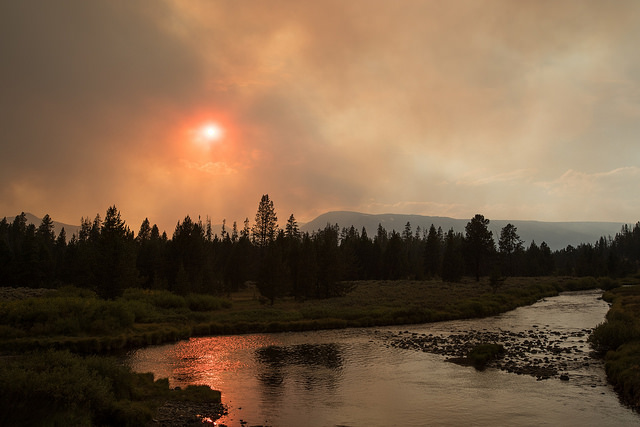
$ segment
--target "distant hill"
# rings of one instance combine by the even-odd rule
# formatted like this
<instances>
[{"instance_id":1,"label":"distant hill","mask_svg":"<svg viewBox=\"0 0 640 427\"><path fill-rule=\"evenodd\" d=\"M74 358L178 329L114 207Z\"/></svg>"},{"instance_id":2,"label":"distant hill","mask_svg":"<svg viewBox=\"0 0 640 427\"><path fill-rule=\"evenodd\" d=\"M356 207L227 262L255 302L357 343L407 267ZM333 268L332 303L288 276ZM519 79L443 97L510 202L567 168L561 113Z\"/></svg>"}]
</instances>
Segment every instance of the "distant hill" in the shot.
<instances>
[{"instance_id":1,"label":"distant hill","mask_svg":"<svg viewBox=\"0 0 640 427\"><path fill-rule=\"evenodd\" d=\"M534 241L539 245L544 241L553 251L565 248L569 245L576 246L582 243L594 243L602 236L613 236L621 230L623 223L611 222L552 222L509 220L494 220L490 219L489 228L493 233L496 244L502 228L509 223L515 226L521 239L525 241L526 248ZM334 225L338 224L340 228L354 226L359 232L364 226L370 239L376 234L379 223L389 232L395 230L401 233L408 221L411 225L414 235L418 226L423 230L428 230L432 223L436 228L440 226L445 233L452 227L455 231L464 233L464 229L470 219L457 219L446 217L439 217L416 215L394 214L368 214L345 211L336 211L323 214L299 228L305 232L313 232L324 228L328 224Z\"/></svg>"},{"instance_id":2,"label":"distant hill","mask_svg":"<svg viewBox=\"0 0 640 427\"><path fill-rule=\"evenodd\" d=\"M54 220L53 223L55 236L57 237L60 232L60 230L64 227L67 238L67 243L71 238L73 234L79 235L78 234L80 227L79 225L72 225L59 222ZM31 213L26 213L27 223L29 224L33 224L37 227L42 223L42 217L38 217ZM10 223L14 222L15 216L7 217L7 221Z\"/></svg>"},{"instance_id":3,"label":"distant hill","mask_svg":"<svg viewBox=\"0 0 640 427\"><path fill-rule=\"evenodd\" d=\"M490 218L489 228L493 233L496 244L502 228L509 223L517 227L518 233L527 248L533 240L538 245L544 241L553 251L565 248L569 245L576 246L582 243L594 243L602 236L613 236L621 230L623 223L611 222L553 222L510 220L494 220ZM431 224L441 228L445 232L452 228L456 231L464 233L464 228L470 219L457 219L446 217L398 214L369 214L346 211L335 211L325 213L305 224L300 225L301 231L309 233L322 229L328 224L334 225L338 224L340 228L353 226L360 232L364 226L370 238L375 236L379 223L389 232L395 230L401 233L408 221L411 225L414 235L418 226L423 230L428 230ZM54 220L54 232L56 237L64 226L68 241L73 234L77 234L81 226L62 223ZM30 213L26 213L28 223L33 223L37 228L42 219ZM221 229L221 224L213 225L214 233L220 235ZM227 231L231 233L231 225L227 223ZM15 217L7 217L7 221L12 222Z\"/></svg>"}]
</instances>

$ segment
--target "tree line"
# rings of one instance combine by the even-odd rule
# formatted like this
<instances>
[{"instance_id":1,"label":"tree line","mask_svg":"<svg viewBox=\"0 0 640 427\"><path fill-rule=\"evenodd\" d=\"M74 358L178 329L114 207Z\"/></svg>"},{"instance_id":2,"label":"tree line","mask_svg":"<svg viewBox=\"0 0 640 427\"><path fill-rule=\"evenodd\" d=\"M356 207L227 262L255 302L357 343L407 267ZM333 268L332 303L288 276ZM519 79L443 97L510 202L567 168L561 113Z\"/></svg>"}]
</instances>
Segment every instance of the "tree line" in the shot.
<instances>
[{"instance_id":1,"label":"tree line","mask_svg":"<svg viewBox=\"0 0 640 427\"><path fill-rule=\"evenodd\" d=\"M210 220L194 220L187 216L177 223L171 239L145 218L136 235L128 226L115 206L109 207L104 217L82 218L79 232L68 238L63 228L56 237L51 217L46 214L39 225L28 224L24 212L10 222L5 217L0 223L0 286L55 287L70 285L94 290L102 297L111 299L120 296L126 288L165 289L183 295L194 293L228 294L241 288L247 283L255 283L263 297L273 302L277 297L288 295L300 299L332 297L346 292L345 281L440 278L453 283L468 275L478 280L483 276L498 280L511 276L534 276L559 275L620 277L637 272L640 256L640 222L633 227L626 225L613 237L603 237L593 244L585 243L553 252L544 241L539 245L532 241L526 248L513 224L507 224L496 239L488 228L490 221L478 213L468 222L463 233L431 226L428 230L415 229L408 222L402 231L387 231L381 224L371 237L366 230L329 224L323 229L302 233L292 213L283 228L279 227L273 201L265 194L260 200L253 225L246 219L240 229L235 221L229 230L224 220L220 235L213 233Z\"/></svg>"}]
</instances>

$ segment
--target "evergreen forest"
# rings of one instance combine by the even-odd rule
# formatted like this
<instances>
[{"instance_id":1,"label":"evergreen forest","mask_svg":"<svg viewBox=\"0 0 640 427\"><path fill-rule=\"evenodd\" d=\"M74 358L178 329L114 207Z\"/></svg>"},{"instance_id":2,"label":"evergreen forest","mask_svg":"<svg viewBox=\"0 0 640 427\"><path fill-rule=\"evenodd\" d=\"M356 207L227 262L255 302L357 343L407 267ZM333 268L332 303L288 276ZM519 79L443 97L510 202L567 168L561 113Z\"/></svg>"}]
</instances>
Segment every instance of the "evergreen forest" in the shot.
<instances>
[{"instance_id":1,"label":"evergreen forest","mask_svg":"<svg viewBox=\"0 0 640 427\"><path fill-rule=\"evenodd\" d=\"M401 232L385 230L380 224L372 235L367 229L343 228L330 224L312 233L301 233L294 215L289 216L283 228L279 227L274 204L267 194L261 197L253 224L247 217L241 227L235 221L230 228L224 220L220 235L213 233L210 218L204 221L187 216L178 223L170 237L145 219L135 234L125 222L116 206L109 207L104 217L81 218L81 227L77 235L67 236L63 228L56 237L51 216L45 215L39 225L28 224L24 212L10 222L5 218L0 221L0 286L12 287L57 288L68 285L89 289L106 299L118 298L128 288L167 290L183 296L191 293L225 295L249 285L256 286L265 300L273 303L277 298L287 296L302 300L338 296L345 292L343 281L441 278L445 281L457 282L464 276L489 277L496 287L507 277L530 277L550 275L608 277L617 278L636 273L640 259L640 221L633 227L624 225L615 236L603 236L597 241L552 252L545 242L524 244L513 225L507 224L496 237L488 229L489 220L478 214L467 223L464 233L432 227L427 230L413 229L408 222Z\"/></svg>"}]
</instances>

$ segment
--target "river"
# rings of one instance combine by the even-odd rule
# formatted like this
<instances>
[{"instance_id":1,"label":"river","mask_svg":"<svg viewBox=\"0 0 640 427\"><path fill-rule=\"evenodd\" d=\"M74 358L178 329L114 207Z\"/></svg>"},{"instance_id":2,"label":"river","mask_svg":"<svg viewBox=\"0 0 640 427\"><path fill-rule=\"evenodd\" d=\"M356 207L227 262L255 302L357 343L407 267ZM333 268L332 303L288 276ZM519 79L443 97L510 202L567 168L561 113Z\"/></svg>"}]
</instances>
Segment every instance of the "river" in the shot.
<instances>
[{"instance_id":1,"label":"river","mask_svg":"<svg viewBox=\"0 0 640 427\"><path fill-rule=\"evenodd\" d=\"M255 425L288 426L508 426L567 426L640 425L640 415L621 404L611 386L607 384L602 361L590 358L585 333L603 321L608 306L595 291L567 293L490 318L416 325L293 333L259 334L195 338L173 344L143 348L129 354L127 362L136 372L153 372L156 378L168 377L171 387L203 383L221 391L229 413L217 422L228 426ZM479 372L475 368L445 362L446 356L394 345L394 340L404 336L446 336L471 331L510 333L537 333L554 338L564 349L572 349L572 353L563 355L562 373L569 377L569 381L561 381L557 376L542 380L530 375L518 375L493 367ZM526 357L542 359L554 357L536 351Z\"/></svg>"}]
</instances>

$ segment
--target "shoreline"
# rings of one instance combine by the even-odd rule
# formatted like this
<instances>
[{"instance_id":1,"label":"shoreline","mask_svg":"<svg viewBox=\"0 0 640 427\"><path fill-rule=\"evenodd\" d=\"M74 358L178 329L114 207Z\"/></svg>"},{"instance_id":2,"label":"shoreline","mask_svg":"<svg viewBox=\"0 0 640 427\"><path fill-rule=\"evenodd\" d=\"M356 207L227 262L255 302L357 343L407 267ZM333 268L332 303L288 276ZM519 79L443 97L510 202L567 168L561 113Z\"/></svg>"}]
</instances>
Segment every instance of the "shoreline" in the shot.
<instances>
[{"instance_id":1,"label":"shoreline","mask_svg":"<svg viewBox=\"0 0 640 427\"><path fill-rule=\"evenodd\" d=\"M78 355L86 355L81 361L115 355L126 350L173 342L191 337L255 333L293 332L360 327L406 325L485 317L499 314L566 291L602 288L603 283L591 278L546 277L542 278L511 278L496 293L492 292L486 281L478 283L472 280L454 284L437 281L370 281L352 282L353 290L347 295L324 300L295 301L291 299L278 300L274 306L263 304L249 292L233 295L228 305L218 305L210 311L190 311L185 298L159 291L135 291L136 299L100 300L84 291L46 291L43 296L34 297L29 290L26 299L5 299L1 301L4 319L10 318L7 313L18 319L32 319L34 325L29 329L24 322L13 324L0 324L0 349L4 355L18 355L17 361L24 357L21 353L35 351L35 355L45 355L52 350L77 360ZM116 314L115 320L128 319L128 326L114 327L112 334L82 334L49 336L36 333L45 327L36 321L39 316L50 316L49 324L64 320L68 310L83 307L85 311L94 306L97 313ZM172 399L167 395L156 402L154 415L161 426L163 413L188 414L188 404L171 405ZM164 394L173 392L161 379L147 386ZM7 333L22 333L23 337L9 337ZM15 328L19 324L24 331Z\"/></svg>"},{"instance_id":2,"label":"shoreline","mask_svg":"<svg viewBox=\"0 0 640 427\"><path fill-rule=\"evenodd\" d=\"M640 285L628 287L620 287L604 293L603 299L611 304L610 308L603 323L596 328L588 341L599 351L604 363L608 381L614 388L624 402L636 411L640 412L640 354Z\"/></svg>"},{"instance_id":3,"label":"shoreline","mask_svg":"<svg viewBox=\"0 0 640 427\"><path fill-rule=\"evenodd\" d=\"M275 305L262 304L249 290L232 296L228 307L207 311L194 311L179 305L175 308L156 307L153 299L156 291L146 291L141 300L100 301L88 296L60 297L61 305L74 307L89 303L103 305L96 309L117 311L118 316L131 316L130 326L111 328L111 333L78 332L74 334L37 334L16 330L13 337L0 335L0 351L11 352L50 349L68 349L77 354L110 354L147 346L173 342L192 337L260 333L290 332L427 323L485 317L503 313L521 306L531 305L542 298L558 295L562 291L602 288L600 281L562 277L512 278L494 294L487 283L470 280L460 283L449 283L438 281L366 281L349 282L354 288L348 295L322 300L295 301L291 299L278 300ZM54 291L42 297L30 299L33 303L22 310L35 310L37 300L55 306L56 300ZM46 316L67 316L51 312L56 308L46 307ZM30 331L43 328L36 322ZM132 311L130 315L120 311Z\"/></svg>"}]
</instances>

